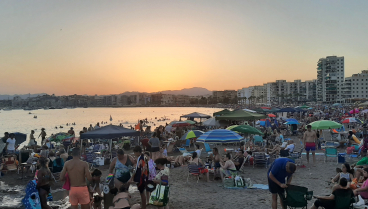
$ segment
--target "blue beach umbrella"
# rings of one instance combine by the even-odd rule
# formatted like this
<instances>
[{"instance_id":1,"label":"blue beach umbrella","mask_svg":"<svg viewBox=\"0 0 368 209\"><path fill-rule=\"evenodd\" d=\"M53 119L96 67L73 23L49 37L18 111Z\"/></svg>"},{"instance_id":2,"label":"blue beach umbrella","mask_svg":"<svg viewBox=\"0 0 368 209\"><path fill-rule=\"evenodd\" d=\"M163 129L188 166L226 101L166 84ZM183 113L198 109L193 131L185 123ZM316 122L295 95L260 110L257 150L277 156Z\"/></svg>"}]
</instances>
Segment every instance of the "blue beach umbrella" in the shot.
<instances>
[{"instance_id":1,"label":"blue beach umbrella","mask_svg":"<svg viewBox=\"0 0 368 209\"><path fill-rule=\"evenodd\" d=\"M298 121L289 121L283 124L289 125L296 124L298 124L296 125L300 124Z\"/></svg>"},{"instance_id":2,"label":"blue beach umbrella","mask_svg":"<svg viewBox=\"0 0 368 209\"><path fill-rule=\"evenodd\" d=\"M241 142L239 141L243 139L243 137L236 133L232 131L224 129L215 129L217 130L212 130L207 132L203 134L198 138L196 142L209 143L230 143Z\"/></svg>"}]
</instances>

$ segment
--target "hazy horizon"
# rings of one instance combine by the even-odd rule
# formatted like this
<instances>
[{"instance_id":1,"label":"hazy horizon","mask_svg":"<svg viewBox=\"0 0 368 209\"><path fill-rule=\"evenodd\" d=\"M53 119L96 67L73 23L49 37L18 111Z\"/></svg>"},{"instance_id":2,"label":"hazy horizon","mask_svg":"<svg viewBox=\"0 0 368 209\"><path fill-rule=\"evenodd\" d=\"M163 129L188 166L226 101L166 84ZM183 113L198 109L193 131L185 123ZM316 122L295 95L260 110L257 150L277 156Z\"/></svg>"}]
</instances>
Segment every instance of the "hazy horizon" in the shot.
<instances>
[{"instance_id":1,"label":"hazy horizon","mask_svg":"<svg viewBox=\"0 0 368 209\"><path fill-rule=\"evenodd\" d=\"M281 79L289 81L300 79L304 81L316 78L316 64L319 58L335 55L345 57L345 76L348 77L355 73L368 69L368 42L366 38L368 33L368 14L365 10L368 6L368 1L359 0L355 1L296 1L292 0L232 1L205 0L201 1L85 1L0 1L1 28L0 37L0 94L23 94L39 92L58 95L81 94L97 95L118 94L128 91L151 92L199 87L211 90L240 89L244 87L266 83Z\"/></svg>"}]
</instances>

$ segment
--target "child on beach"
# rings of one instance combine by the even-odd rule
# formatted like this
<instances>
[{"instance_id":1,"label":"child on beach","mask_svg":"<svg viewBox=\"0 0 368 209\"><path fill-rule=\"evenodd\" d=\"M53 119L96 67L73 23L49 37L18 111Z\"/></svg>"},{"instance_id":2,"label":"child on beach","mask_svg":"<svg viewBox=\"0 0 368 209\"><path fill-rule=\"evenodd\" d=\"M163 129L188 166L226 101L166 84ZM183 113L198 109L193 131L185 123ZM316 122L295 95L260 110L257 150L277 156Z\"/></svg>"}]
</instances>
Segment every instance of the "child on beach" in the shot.
<instances>
[{"instance_id":1,"label":"child on beach","mask_svg":"<svg viewBox=\"0 0 368 209\"><path fill-rule=\"evenodd\" d=\"M116 196L113 198L113 202L114 206L110 206L109 209L139 209L141 208L139 204L136 204L131 207L130 206L129 200L131 197L127 190L127 187L123 185L119 189L119 191L118 192L116 188L110 191L110 192Z\"/></svg>"}]
</instances>

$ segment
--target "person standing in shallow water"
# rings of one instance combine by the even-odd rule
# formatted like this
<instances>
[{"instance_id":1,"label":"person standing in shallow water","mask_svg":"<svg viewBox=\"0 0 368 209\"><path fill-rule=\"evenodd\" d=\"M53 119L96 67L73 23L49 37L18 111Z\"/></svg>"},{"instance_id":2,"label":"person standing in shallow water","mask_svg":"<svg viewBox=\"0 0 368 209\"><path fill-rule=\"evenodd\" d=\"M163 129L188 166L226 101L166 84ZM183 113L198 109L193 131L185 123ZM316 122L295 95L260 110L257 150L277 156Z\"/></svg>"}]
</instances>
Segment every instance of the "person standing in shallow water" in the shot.
<instances>
[{"instance_id":1,"label":"person standing in shallow water","mask_svg":"<svg viewBox=\"0 0 368 209\"><path fill-rule=\"evenodd\" d=\"M66 162L60 176L60 180L63 181L65 180L65 174L68 173L70 181L69 201L70 201L72 209L78 209L78 204L80 204L82 209L90 209L90 200L89 191L87 185L86 178L90 182L93 180L88 168L88 164L85 162L80 160L80 148L73 148L72 153L73 159Z\"/></svg>"},{"instance_id":2,"label":"person standing in shallow water","mask_svg":"<svg viewBox=\"0 0 368 209\"><path fill-rule=\"evenodd\" d=\"M41 146L44 145L46 136L47 135L45 131L45 128L43 128L42 127L41 132L38 138L41 136L42 140L41 142Z\"/></svg>"}]
</instances>

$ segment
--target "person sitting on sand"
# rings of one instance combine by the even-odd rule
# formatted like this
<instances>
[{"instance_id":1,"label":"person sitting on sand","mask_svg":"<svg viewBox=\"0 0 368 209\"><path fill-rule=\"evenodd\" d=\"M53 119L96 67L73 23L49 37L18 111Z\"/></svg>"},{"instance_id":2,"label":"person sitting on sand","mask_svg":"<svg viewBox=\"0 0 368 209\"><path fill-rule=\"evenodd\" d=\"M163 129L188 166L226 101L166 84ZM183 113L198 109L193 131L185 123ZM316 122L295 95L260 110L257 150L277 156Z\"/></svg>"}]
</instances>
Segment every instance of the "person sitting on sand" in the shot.
<instances>
[{"instance_id":1,"label":"person sitting on sand","mask_svg":"<svg viewBox=\"0 0 368 209\"><path fill-rule=\"evenodd\" d=\"M245 159L244 156L244 150L241 150L237 152L236 157L234 157L233 161L235 165L237 171L238 170L241 168L241 167Z\"/></svg>"},{"instance_id":2,"label":"person sitting on sand","mask_svg":"<svg viewBox=\"0 0 368 209\"><path fill-rule=\"evenodd\" d=\"M354 197L354 195L353 191L349 188L347 179L345 178L340 178L339 182L338 189L334 190L330 196L313 196L317 199L311 207L310 209L316 209L320 207L322 207L326 209L334 209L335 207L335 198L340 197L350 197L350 198Z\"/></svg>"},{"instance_id":3,"label":"person sitting on sand","mask_svg":"<svg viewBox=\"0 0 368 209\"><path fill-rule=\"evenodd\" d=\"M220 162L221 166L220 171L221 179L224 180L224 176L223 176L225 173L225 176L231 176L232 171L233 172L236 172L237 168L236 170L235 164L231 161L231 154L229 153L227 153L225 157L225 161L220 160L222 161Z\"/></svg>"},{"instance_id":4,"label":"person sitting on sand","mask_svg":"<svg viewBox=\"0 0 368 209\"><path fill-rule=\"evenodd\" d=\"M340 172L330 181L333 183L337 183L339 179L344 178L349 182L351 182L353 179L352 171L349 164L347 163L343 164L342 164L341 168L341 172Z\"/></svg>"},{"instance_id":5,"label":"person sitting on sand","mask_svg":"<svg viewBox=\"0 0 368 209\"><path fill-rule=\"evenodd\" d=\"M114 195L113 202L114 206L110 206L109 209L139 209L141 208L139 204L136 204L131 207L130 206L129 199L131 199L131 196L128 191L127 187L123 186L122 185L119 189L115 188L110 191L110 193Z\"/></svg>"},{"instance_id":6,"label":"person sitting on sand","mask_svg":"<svg viewBox=\"0 0 368 209\"><path fill-rule=\"evenodd\" d=\"M198 167L201 175L202 174L206 174L207 180L207 182L210 182L209 177L209 173L208 169L204 168L204 164L200 158L198 156L197 152L194 152L192 156L192 159L188 162L191 164L196 164Z\"/></svg>"},{"instance_id":7,"label":"person sitting on sand","mask_svg":"<svg viewBox=\"0 0 368 209\"><path fill-rule=\"evenodd\" d=\"M92 181L85 181L87 182L87 186L89 191L91 200L92 200L93 196L94 193L98 193L99 196L101 196L100 181L102 174L102 172L98 169L94 169L92 173L91 171Z\"/></svg>"},{"instance_id":8,"label":"person sitting on sand","mask_svg":"<svg viewBox=\"0 0 368 209\"><path fill-rule=\"evenodd\" d=\"M364 182L360 188L354 190L354 194L356 195L360 195L363 199L368 199L368 180L364 181ZM363 171L363 176L366 178L368 178L368 168L364 168Z\"/></svg>"}]
</instances>

